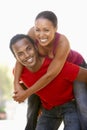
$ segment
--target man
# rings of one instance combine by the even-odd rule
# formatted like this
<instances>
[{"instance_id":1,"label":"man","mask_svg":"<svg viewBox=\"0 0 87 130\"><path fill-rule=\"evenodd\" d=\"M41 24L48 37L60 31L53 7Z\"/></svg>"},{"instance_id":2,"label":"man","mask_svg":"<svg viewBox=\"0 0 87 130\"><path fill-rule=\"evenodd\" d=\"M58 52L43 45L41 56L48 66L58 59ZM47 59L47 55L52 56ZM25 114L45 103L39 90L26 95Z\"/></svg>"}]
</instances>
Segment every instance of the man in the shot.
<instances>
[{"instance_id":1,"label":"man","mask_svg":"<svg viewBox=\"0 0 87 130\"><path fill-rule=\"evenodd\" d=\"M48 58L46 58L39 56L37 49L34 44L31 38L26 35L20 34L21 35L17 35L12 38L10 44L10 48L16 58L21 64L25 66L21 75L20 80L22 80L27 87L28 89L26 90L22 90L14 95L13 97L15 101L22 102L28 97L35 93L39 96L42 104L42 113L37 123L36 130L50 130L57 129L60 125L62 120L64 120L64 126L66 129L66 130L70 129L71 130L80 130L80 124L78 118L73 92L73 81L76 80L87 82L86 80L87 78L87 70L80 68L80 67L70 63L66 62L64 67L60 74L49 84L47 86L40 90L39 90L38 86L37 88L34 87L34 83L39 81L37 80L46 73L48 67L52 60Z\"/></svg>"}]
</instances>

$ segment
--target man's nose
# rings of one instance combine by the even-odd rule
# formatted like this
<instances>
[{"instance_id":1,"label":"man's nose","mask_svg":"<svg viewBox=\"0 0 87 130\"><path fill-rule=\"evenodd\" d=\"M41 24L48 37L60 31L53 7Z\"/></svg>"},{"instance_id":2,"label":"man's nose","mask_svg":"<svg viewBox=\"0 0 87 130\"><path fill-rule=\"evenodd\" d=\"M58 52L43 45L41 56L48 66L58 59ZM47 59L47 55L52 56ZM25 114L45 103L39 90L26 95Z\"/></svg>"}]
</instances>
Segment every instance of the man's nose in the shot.
<instances>
[{"instance_id":1,"label":"man's nose","mask_svg":"<svg viewBox=\"0 0 87 130\"><path fill-rule=\"evenodd\" d=\"M25 53L25 57L28 57L29 55L26 51Z\"/></svg>"}]
</instances>

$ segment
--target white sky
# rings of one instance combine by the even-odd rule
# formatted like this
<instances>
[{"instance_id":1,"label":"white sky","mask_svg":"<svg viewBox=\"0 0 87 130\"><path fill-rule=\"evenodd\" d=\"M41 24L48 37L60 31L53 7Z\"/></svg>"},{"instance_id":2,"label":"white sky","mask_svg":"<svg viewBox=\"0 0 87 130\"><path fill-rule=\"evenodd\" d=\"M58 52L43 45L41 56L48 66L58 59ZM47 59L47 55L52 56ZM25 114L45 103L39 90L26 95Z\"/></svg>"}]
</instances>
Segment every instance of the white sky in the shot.
<instances>
[{"instance_id":1,"label":"white sky","mask_svg":"<svg viewBox=\"0 0 87 130\"><path fill-rule=\"evenodd\" d=\"M0 64L6 64L13 67L15 60L13 56L10 51L9 46L9 42L10 40L13 36L14 35L18 33L27 33L28 29L34 25L34 20L37 14L42 11L45 10L51 10L55 12L58 18L58 31L63 34L66 35L70 42L71 48L76 50L82 54L86 60L87 62L87 49L86 47L87 41L87 2L86 0L0 0L0 46L1 44L0 51Z\"/></svg>"},{"instance_id":2,"label":"white sky","mask_svg":"<svg viewBox=\"0 0 87 130\"><path fill-rule=\"evenodd\" d=\"M15 62L15 59L11 53L9 47L9 42L10 40L13 36L14 35L18 33L27 33L28 29L34 25L34 20L37 14L42 11L45 10L51 10L55 12L58 18L58 31L66 35L70 42L71 48L75 49L76 50L82 54L86 60L87 61L87 20L87 0L0 0L0 46L0 64L4 64L10 66L8 67L13 67Z\"/></svg>"}]
</instances>

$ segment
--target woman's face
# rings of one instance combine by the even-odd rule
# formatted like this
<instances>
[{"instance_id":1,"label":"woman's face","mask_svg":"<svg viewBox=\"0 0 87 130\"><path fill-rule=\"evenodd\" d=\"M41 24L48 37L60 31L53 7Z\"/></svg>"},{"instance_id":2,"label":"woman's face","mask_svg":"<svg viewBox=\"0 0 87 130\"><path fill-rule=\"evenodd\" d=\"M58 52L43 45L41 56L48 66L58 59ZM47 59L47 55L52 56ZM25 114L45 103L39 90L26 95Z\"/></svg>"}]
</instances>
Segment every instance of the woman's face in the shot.
<instances>
[{"instance_id":1,"label":"woman's face","mask_svg":"<svg viewBox=\"0 0 87 130\"><path fill-rule=\"evenodd\" d=\"M41 46L47 46L52 43L52 40L53 42L55 35L56 30L57 32L57 27L54 27L52 23L52 22L47 19L43 18L40 18L36 20L35 23L35 31L34 29L36 38Z\"/></svg>"}]
</instances>

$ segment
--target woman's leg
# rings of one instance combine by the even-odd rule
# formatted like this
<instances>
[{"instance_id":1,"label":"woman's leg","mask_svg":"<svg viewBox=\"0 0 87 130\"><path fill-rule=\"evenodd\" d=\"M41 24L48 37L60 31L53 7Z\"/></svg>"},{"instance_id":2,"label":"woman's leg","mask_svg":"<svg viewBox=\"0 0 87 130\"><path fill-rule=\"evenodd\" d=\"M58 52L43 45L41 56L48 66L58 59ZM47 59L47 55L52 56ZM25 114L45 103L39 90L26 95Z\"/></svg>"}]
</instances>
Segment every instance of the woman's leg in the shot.
<instances>
[{"instance_id":1,"label":"woman's leg","mask_svg":"<svg viewBox=\"0 0 87 130\"><path fill-rule=\"evenodd\" d=\"M74 82L74 93L77 104L78 115L81 123L82 129L83 130L87 130L87 84L80 82L76 82L78 81ZM81 64L82 67L87 68L87 64L85 62L82 66Z\"/></svg>"},{"instance_id":2,"label":"woman's leg","mask_svg":"<svg viewBox=\"0 0 87 130\"><path fill-rule=\"evenodd\" d=\"M77 104L78 115L81 123L82 129L83 130L87 130L87 85L81 82L75 82L74 85L74 91L75 97Z\"/></svg>"},{"instance_id":3,"label":"woman's leg","mask_svg":"<svg viewBox=\"0 0 87 130\"><path fill-rule=\"evenodd\" d=\"M62 106L63 115L64 119L64 130L81 130L81 127L78 115L76 105L76 101L74 100L72 101L67 103L63 105Z\"/></svg>"},{"instance_id":4,"label":"woman's leg","mask_svg":"<svg viewBox=\"0 0 87 130\"><path fill-rule=\"evenodd\" d=\"M27 116L27 123L25 129L26 130L35 130L37 122L37 120L40 108L41 104L39 97L36 95L35 94L31 95L28 99L28 103Z\"/></svg>"}]
</instances>

